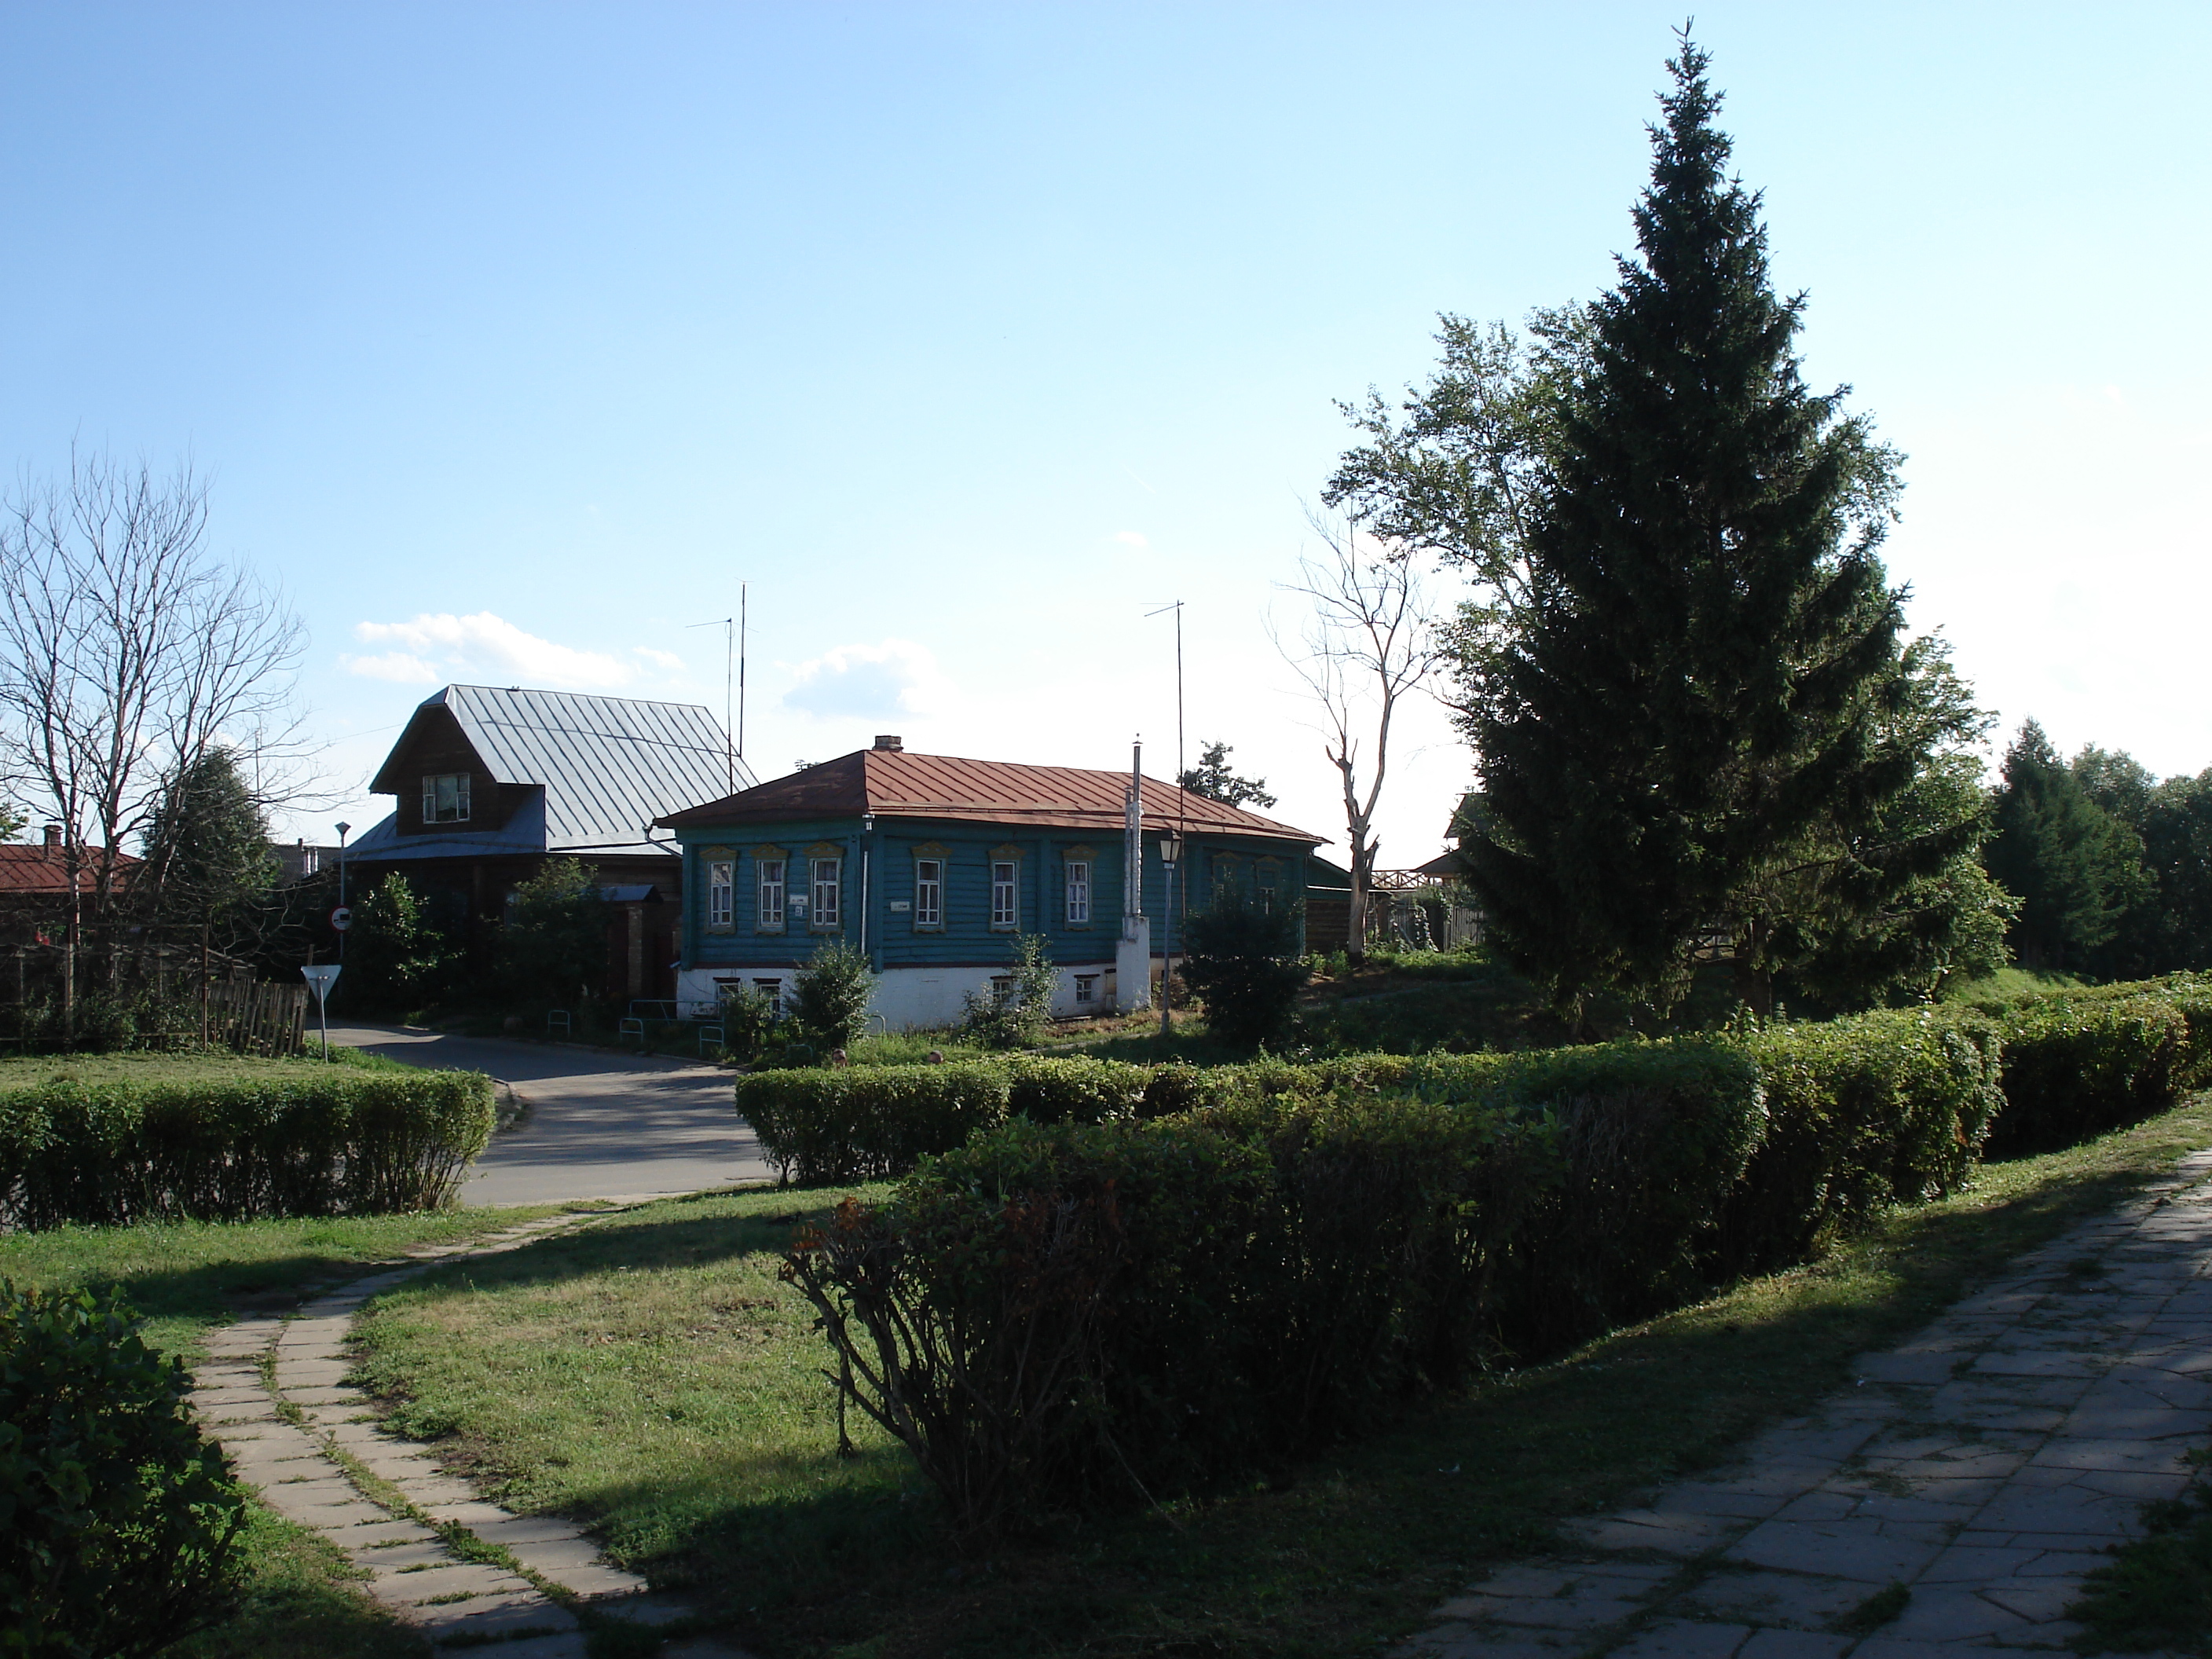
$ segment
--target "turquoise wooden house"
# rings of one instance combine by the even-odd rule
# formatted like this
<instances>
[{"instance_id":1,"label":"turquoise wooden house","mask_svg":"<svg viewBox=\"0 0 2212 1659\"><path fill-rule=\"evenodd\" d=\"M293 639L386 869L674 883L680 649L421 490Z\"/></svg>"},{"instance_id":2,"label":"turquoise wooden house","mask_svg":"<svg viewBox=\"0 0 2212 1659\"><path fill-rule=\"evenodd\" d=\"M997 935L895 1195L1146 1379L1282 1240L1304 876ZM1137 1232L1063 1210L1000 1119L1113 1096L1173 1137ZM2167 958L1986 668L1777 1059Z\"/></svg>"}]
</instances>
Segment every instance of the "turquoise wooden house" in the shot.
<instances>
[{"instance_id":1,"label":"turquoise wooden house","mask_svg":"<svg viewBox=\"0 0 2212 1659\"><path fill-rule=\"evenodd\" d=\"M1310 856L1321 837L1130 772L1005 763L906 752L898 737L879 737L874 746L657 820L679 840L685 873L678 994L691 1013L708 1013L725 991L754 986L781 1000L793 975L826 941L863 948L880 977L872 1011L893 1030L941 1025L960 1018L964 997L1007 975L1017 934L1042 934L1059 973L1054 1012L1065 1016L1149 1006L1164 957L1180 950L1182 917L1210 904L1221 883L1236 882L1279 904L1303 898ZM1172 892L1163 842L1176 852Z\"/></svg>"}]
</instances>

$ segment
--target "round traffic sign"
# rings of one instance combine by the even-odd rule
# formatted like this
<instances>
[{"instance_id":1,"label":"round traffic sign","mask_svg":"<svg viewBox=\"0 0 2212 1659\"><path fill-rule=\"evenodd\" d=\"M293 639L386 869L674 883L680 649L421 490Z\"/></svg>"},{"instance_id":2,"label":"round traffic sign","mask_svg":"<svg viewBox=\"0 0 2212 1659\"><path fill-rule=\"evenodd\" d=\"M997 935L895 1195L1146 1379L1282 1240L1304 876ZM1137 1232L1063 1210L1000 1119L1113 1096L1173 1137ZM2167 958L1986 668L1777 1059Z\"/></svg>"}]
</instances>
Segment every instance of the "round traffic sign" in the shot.
<instances>
[{"instance_id":1,"label":"round traffic sign","mask_svg":"<svg viewBox=\"0 0 2212 1659\"><path fill-rule=\"evenodd\" d=\"M330 924L337 931L343 932L350 927L352 920L352 913L349 908L342 906L335 908L330 913Z\"/></svg>"}]
</instances>

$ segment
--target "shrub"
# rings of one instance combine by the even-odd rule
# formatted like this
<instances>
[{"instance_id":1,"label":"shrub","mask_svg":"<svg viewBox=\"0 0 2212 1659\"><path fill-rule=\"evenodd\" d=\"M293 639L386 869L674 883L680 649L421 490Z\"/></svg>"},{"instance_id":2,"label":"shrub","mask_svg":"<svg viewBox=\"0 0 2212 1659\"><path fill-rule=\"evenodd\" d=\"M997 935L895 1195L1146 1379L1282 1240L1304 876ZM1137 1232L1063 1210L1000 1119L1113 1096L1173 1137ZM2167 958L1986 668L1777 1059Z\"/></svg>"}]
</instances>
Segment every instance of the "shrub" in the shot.
<instances>
[{"instance_id":1,"label":"shrub","mask_svg":"<svg viewBox=\"0 0 2212 1659\"><path fill-rule=\"evenodd\" d=\"M1004 1062L1011 1079L1010 1110L1036 1123L1094 1122L1137 1115L1152 1075L1142 1066L1088 1057L1012 1054Z\"/></svg>"},{"instance_id":2,"label":"shrub","mask_svg":"<svg viewBox=\"0 0 2212 1659\"><path fill-rule=\"evenodd\" d=\"M963 1016L958 1029L961 1036L989 1049L1006 1050L1030 1046L1040 1039L1050 1018L1053 997L1057 985L1057 970L1047 954L1047 942L1040 936L1022 934L1012 939L1012 969L1006 981L984 993L972 993L963 996Z\"/></svg>"},{"instance_id":3,"label":"shrub","mask_svg":"<svg viewBox=\"0 0 2212 1659\"><path fill-rule=\"evenodd\" d=\"M1994 1021L1972 1012L1917 1009L1881 1012L1827 1023L1769 1026L1747 1036L1744 1048L1758 1065L1765 1095L1766 1129L1760 1146L1725 1207L1719 1264L1725 1273L1760 1272L1802 1260L1831 1236L1862 1224L1883 1206L1950 1193L1966 1181L1990 1124L2001 1106L1999 1029Z\"/></svg>"},{"instance_id":4,"label":"shrub","mask_svg":"<svg viewBox=\"0 0 2212 1659\"><path fill-rule=\"evenodd\" d=\"M1276 1038L1286 1025L1297 994L1310 975L1310 966L1298 957L1303 912L1301 905L1273 905L1236 884L1226 884L1207 908L1188 917L1185 928L1182 977L1204 1004L1211 1035L1233 1046L1255 1047Z\"/></svg>"},{"instance_id":5,"label":"shrub","mask_svg":"<svg viewBox=\"0 0 2212 1659\"><path fill-rule=\"evenodd\" d=\"M764 1072L740 1078L736 1084L736 1110L755 1130L781 1178L807 1184L873 1179L903 1173L924 1156L951 1151L978 1128L996 1126L1008 1115L1012 1079L1004 1064L978 1061L934 1066L870 1066Z\"/></svg>"},{"instance_id":6,"label":"shrub","mask_svg":"<svg viewBox=\"0 0 2212 1659\"><path fill-rule=\"evenodd\" d=\"M1698 1295L1707 1283L1699 1266L1711 1248L1724 1199L1745 1170L1764 1126L1762 1096L1756 1066L1733 1045L1708 1039L1682 1038L1649 1043L1620 1043L1510 1055L1449 1057L1431 1063L1443 1086L1480 1087L1480 1099L1547 1115L1558 1126L1559 1177L1531 1206L1492 1290L1496 1334L1508 1351L1523 1357L1555 1352L1618 1324L1651 1316Z\"/></svg>"},{"instance_id":7,"label":"shrub","mask_svg":"<svg viewBox=\"0 0 2212 1659\"><path fill-rule=\"evenodd\" d=\"M39 1292L0 1281L0 1650L60 1659L149 1654L223 1617L235 1597L234 1545L245 1510L220 1450L204 1441L184 1407L190 1383L181 1361L161 1359L143 1342L125 1305L82 1292Z\"/></svg>"},{"instance_id":8,"label":"shrub","mask_svg":"<svg viewBox=\"0 0 2212 1659\"><path fill-rule=\"evenodd\" d=\"M778 1016L775 1000L767 992L755 986L723 988L717 1012L725 1033L725 1050L741 1060L750 1060L761 1053L776 1024Z\"/></svg>"},{"instance_id":9,"label":"shrub","mask_svg":"<svg viewBox=\"0 0 2212 1659\"><path fill-rule=\"evenodd\" d=\"M1486 1133L1506 1126L1429 1106L1396 1114L1389 1125L1361 1125L1358 1108L1280 1114L1224 1128L1190 1120L1043 1127L1016 1121L925 1166L879 1209L847 1202L830 1227L799 1241L787 1265L849 1366L853 1399L911 1449L966 1534L979 1535L1223 1469L1281 1459L1358 1426L1367 1404L1401 1395L1431 1355L1437 1321L1472 1332L1468 1291L1483 1253L1468 1243L1495 1217L1471 1192Z\"/></svg>"},{"instance_id":10,"label":"shrub","mask_svg":"<svg viewBox=\"0 0 2212 1659\"><path fill-rule=\"evenodd\" d=\"M35 1086L0 1093L0 1219L27 1229L74 1223L113 1224L185 1218L234 1221L268 1216L434 1209L449 1200L469 1163L484 1148L495 1118L492 1082L480 1074L455 1072L387 1072L301 1061L273 1062L258 1075L179 1081L78 1083L66 1071Z\"/></svg>"},{"instance_id":11,"label":"shrub","mask_svg":"<svg viewBox=\"0 0 2212 1659\"><path fill-rule=\"evenodd\" d=\"M2174 1099L2191 1064L2191 1022L2169 997L2150 994L2089 996L2059 994L2008 1010L2002 1020L2004 1103L1988 1139L1991 1154L2016 1155L2066 1146L2148 1116Z\"/></svg>"},{"instance_id":12,"label":"shrub","mask_svg":"<svg viewBox=\"0 0 2212 1659\"><path fill-rule=\"evenodd\" d=\"M1500 1346L1573 1340L1597 1322L1636 1315L1681 1291L1718 1205L1756 1138L1759 1094L1751 1062L1730 1044L1686 1042L1502 1058L1425 1078L1431 1093L1366 1091L1348 1072L1329 1085L1292 1066L1243 1067L1224 1099L1171 1117L1085 1125L1006 1124L921 1166L884 1206L844 1206L835 1224L795 1246L787 1271L820 1311L854 1401L908 1444L969 1533L1296 1456L1370 1427L1409 1392L1460 1382Z\"/></svg>"},{"instance_id":13,"label":"shrub","mask_svg":"<svg viewBox=\"0 0 2212 1659\"><path fill-rule=\"evenodd\" d=\"M807 966L794 976L790 1014L799 1036L824 1051L848 1048L863 1035L875 982L867 956L856 946L835 942L818 946Z\"/></svg>"}]
</instances>

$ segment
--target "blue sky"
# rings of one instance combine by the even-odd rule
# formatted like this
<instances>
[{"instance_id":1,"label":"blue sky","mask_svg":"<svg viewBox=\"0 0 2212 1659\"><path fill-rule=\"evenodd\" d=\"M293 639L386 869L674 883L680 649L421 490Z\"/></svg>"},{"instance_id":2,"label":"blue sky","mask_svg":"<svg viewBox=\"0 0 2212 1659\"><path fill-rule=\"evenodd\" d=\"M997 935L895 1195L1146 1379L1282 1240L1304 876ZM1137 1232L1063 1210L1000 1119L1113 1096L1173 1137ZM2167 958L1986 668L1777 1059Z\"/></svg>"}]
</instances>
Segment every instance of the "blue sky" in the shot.
<instances>
[{"instance_id":1,"label":"blue sky","mask_svg":"<svg viewBox=\"0 0 2212 1659\"><path fill-rule=\"evenodd\" d=\"M1187 601L1190 738L1222 736L1282 794L1281 817L1340 836L1333 778L1264 617L1311 538L1304 517L1347 436L1332 401L1424 376L1437 312L1504 318L1596 292L1624 246L1677 5L12 5L2 8L0 448L18 467L49 471L80 441L213 473L216 546L283 580L313 636L302 683L331 799L285 827L316 838L383 811L362 786L413 702L449 678L720 702L720 618L751 583L750 760L767 776L893 732L938 752L1115 766L1141 728L1158 772L1174 733L1171 635L1146 610ZM2208 601L2208 153L2199 129L2212 9L2192 6L1776 6L1700 8L1743 177L1765 191L1778 279L1810 294L1804 349L1815 383L1843 382L1911 460L1891 568L2008 725L2035 714L2061 743L2125 746L2161 774L2212 766L2200 660ZM1468 766L1438 714L1420 711L1383 817L1385 864L1426 858Z\"/></svg>"}]
</instances>

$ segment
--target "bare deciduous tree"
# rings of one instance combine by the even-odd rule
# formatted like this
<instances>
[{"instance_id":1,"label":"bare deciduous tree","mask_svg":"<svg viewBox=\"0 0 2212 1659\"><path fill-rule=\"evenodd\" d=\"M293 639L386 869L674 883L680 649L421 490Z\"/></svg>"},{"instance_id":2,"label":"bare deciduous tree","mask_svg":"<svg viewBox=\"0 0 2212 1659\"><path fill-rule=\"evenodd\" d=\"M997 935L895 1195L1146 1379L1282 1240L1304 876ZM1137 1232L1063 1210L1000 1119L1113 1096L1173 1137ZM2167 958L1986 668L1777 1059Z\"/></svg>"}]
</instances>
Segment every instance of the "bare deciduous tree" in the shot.
<instances>
[{"instance_id":1,"label":"bare deciduous tree","mask_svg":"<svg viewBox=\"0 0 2212 1659\"><path fill-rule=\"evenodd\" d=\"M1295 648L1277 635L1274 642L1324 712L1327 757L1340 773L1350 851L1351 899L1349 950L1355 957L1364 953L1367 899L1378 848L1371 828L1387 775L1393 721L1401 702L1426 685L1442 656L1416 560L1396 546L1361 536L1352 520L1340 527L1316 514L1309 519L1328 550L1325 557L1300 559L1301 580L1279 585L1312 603Z\"/></svg>"},{"instance_id":2,"label":"bare deciduous tree","mask_svg":"<svg viewBox=\"0 0 2212 1659\"><path fill-rule=\"evenodd\" d=\"M167 785L220 742L254 771L299 755L292 675L306 642L303 628L281 596L247 570L220 562L206 549L208 485L187 464L166 477L94 453L74 456L65 480L25 480L0 509L0 746L13 791L61 825L64 856L73 893L72 944L83 928L111 946L120 896L113 854L149 829ZM74 999L75 962L64 976L64 999Z\"/></svg>"}]
</instances>

